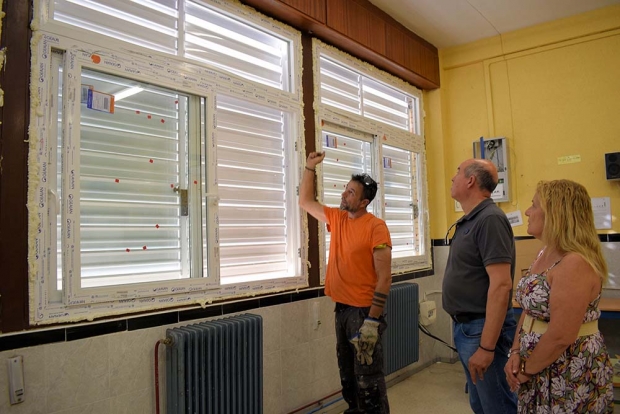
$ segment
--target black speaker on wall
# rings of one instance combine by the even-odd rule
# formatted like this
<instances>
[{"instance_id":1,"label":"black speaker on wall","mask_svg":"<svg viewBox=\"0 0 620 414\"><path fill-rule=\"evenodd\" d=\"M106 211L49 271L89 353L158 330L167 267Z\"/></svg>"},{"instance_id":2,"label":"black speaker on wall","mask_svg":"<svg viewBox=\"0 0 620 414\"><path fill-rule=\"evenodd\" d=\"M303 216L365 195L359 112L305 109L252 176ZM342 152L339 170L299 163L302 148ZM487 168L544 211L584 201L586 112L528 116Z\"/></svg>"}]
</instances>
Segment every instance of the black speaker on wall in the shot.
<instances>
[{"instance_id":1,"label":"black speaker on wall","mask_svg":"<svg viewBox=\"0 0 620 414\"><path fill-rule=\"evenodd\" d=\"M605 153L605 160L606 176L607 180L616 180L620 179L620 152L613 153Z\"/></svg>"}]
</instances>

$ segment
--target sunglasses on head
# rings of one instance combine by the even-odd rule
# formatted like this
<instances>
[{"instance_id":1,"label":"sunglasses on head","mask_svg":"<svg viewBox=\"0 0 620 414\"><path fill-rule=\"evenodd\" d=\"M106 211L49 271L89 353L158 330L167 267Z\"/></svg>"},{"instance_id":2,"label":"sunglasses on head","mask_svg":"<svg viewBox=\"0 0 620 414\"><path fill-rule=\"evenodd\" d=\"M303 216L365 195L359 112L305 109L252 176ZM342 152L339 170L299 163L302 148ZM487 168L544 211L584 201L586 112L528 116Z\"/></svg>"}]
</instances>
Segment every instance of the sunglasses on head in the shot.
<instances>
[{"instance_id":1,"label":"sunglasses on head","mask_svg":"<svg viewBox=\"0 0 620 414\"><path fill-rule=\"evenodd\" d=\"M375 184L376 186L376 182L367 174L362 174L363 178L363 181L364 185L369 186Z\"/></svg>"}]
</instances>

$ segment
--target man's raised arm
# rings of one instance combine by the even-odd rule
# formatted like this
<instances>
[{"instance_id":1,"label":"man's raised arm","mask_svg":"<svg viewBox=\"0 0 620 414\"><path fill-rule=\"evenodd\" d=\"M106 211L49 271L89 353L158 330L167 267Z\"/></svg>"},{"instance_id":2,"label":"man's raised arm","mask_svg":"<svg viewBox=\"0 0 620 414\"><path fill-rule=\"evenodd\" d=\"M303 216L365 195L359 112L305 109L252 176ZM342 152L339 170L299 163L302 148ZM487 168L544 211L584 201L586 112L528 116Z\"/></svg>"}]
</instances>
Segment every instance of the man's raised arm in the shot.
<instances>
[{"instance_id":1,"label":"man's raised arm","mask_svg":"<svg viewBox=\"0 0 620 414\"><path fill-rule=\"evenodd\" d=\"M324 212L323 205L316 200L315 187L316 165L323 161L325 153L319 153L313 152L308 155L305 167L302 174L302 178L299 191L299 206L318 220L326 223L327 219Z\"/></svg>"}]
</instances>

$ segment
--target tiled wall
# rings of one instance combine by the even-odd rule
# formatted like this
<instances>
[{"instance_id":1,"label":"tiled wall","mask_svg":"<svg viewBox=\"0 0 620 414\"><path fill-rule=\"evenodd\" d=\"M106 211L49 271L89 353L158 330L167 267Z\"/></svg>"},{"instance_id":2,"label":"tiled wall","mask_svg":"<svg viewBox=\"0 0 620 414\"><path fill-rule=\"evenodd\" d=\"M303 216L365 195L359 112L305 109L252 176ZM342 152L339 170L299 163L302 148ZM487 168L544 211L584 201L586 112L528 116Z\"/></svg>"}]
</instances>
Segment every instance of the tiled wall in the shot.
<instances>
[{"instance_id":1,"label":"tiled wall","mask_svg":"<svg viewBox=\"0 0 620 414\"><path fill-rule=\"evenodd\" d=\"M75 414L79 413L100 414L119 413L150 414L155 412L153 353L156 341L164 338L167 328L199 322L207 319L195 319L179 323L115 333L0 352L0 413L7 414ZM270 306L263 306L268 300L261 300L261 306L246 311L263 316L264 332L264 413L286 413L339 390L340 386L335 351L334 320L333 305L329 297L316 297ZM457 356L444 345L420 333L420 357L418 362L390 376L387 381L391 383L438 360L455 361ZM24 356L25 402L14 406L8 404L7 358L17 355ZM449 247L437 246L433 248L434 260L434 275L407 281L419 284L420 301L426 292L441 290L442 283ZM452 344L451 320L441 307L441 293L427 294L427 299L437 301L437 322L427 328L435 335ZM602 243L610 266L610 283L617 285L620 278L620 242ZM519 240L517 244L519 263L527 263L529 255L535 255L537 249L531 240ZM321 323L317 329L313 329L312 310L318 304ZM161 391L165 389L163 349L160 360L160 373ZM161 405L165 408L165 396L161 395ZM618 292L609 290L606 295ZM66 336L73 335L68 329ZM5 335L0 341L7 340Z\"/></svg>"},{"instance_id":2,"label":"tiled wall","mask_svg":"<svg viewBox=\"0 0 620 414\"><path fill-rule=\"evenodd\" d=\"M208 319L196 319L189 321L142 329L132 330L0 352L0 414L104 413L150 414L155 412L154 369L154 350L156 341L164 338L166 329L203 321ZM320 297L246 310L263 317L264 413L286 413L340 390L335 348L333 305L329 297ZM11 407L8 398L7 357L24 356L25 402ZM394 378L408 371L421 369L439 358L452 359L452 353L442 345L421 334L420 361L390 377ZM421 299L425 291L441 289L441 280L448 248L436 248L437 275L410 280L419 284ZM437 322L429 328L434 334L451 342L448 316L440 310ZM160 381L162 414L165 412L165 392L164 351L160 346ZM312 317L315 303L319 305L320 325L314 330ZM436 301L441 310L441 294L435 294L428 297ZM59 330L47 331L57 336ZM18 343L19 335L10 340Z\"/></svg>"}]
</instances>

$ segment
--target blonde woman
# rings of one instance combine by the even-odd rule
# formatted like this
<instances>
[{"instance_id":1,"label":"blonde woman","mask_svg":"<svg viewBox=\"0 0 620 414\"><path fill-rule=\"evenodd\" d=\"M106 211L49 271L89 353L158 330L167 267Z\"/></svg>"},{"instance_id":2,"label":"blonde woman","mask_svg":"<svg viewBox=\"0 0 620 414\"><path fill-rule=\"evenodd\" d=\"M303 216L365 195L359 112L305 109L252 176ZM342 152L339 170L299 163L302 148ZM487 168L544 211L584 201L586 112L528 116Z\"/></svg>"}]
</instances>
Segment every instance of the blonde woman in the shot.
<instances>
[{"instance_id":1,"label":"blonde woman","mask_svg":"<svg viewBox=\"0 0 620 414\"><path fill-rule=\"evenodd\" d=\"M613 413L612 368L602 335L597 325L600 314L598 306L607 269L595 228L590 197L582 185L566 179L538 183L532 204L525 213L528 218L528 233L544 242L545 246L517 286L516 297L523 311L505 370L508 381L513 391L518 389L518 413Z\"/></svg>"}]
</instances>

